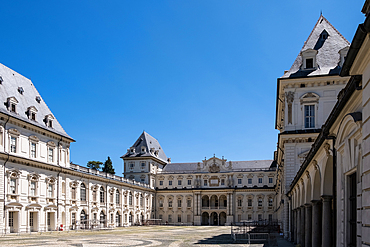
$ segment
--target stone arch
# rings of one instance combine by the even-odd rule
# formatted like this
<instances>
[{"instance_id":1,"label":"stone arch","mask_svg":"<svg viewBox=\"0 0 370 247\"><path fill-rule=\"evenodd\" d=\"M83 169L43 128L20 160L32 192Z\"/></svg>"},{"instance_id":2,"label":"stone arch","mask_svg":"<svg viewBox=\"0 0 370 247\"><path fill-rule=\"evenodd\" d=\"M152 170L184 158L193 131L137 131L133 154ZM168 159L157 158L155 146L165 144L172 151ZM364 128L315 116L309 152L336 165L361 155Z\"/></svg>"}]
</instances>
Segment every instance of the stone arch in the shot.
<instances>
[{"instance_id":1,"label":"stone arch","mask_svg":"<svg viewBox=\"0 0 370 247\"><path fill-rule=\"evenodd\" d=\"M300 185L301 192L300 205L298 206L301 206L305 204L305 196L306 195L305 191L306 193L305 188L305 182L304 184L303 180L301 180L301 187Z\"/></svg>"},{"instance_id":2,"label":"stone arch","mask_svg":"<svg viewBox=\"0 0 370 247\"><path fill-rule=\"evenodd\" d=\"M351 113L346 115L342 120L342 121L338 130L337 137L337 142L338 144L342 143L347 136L348 136L360 127L359 123L357 122L362 121L362 113L360 112L354 112L356 113Z\"/></svg>"},{"instance_id":3,"label":"stone arch","mask_svg":"<svg viewBox=\"0 0 370 247\"><path fill-rule=\"evenodd\" d=\"M321 192L321 176L320 171L319 169L315 169L315 171L313 175L312 192L312 200L320 200Z\"/></svg>"},{"instance_id":4,"label":"stone arch","mask_svg":"<svg viewBox=\"0 0 370 247\"><path fill-rule=\"evenodd\" d=\"M333 189L333 156L331 155L329 155L324 163L325 164L323 167L323 175L321 183L321 195L332 195Z\"/></svg>"},{"instance_id":5,"label":"stone arch","mask_svg":"<svg viewBox=\"0 0 370 247\"><path fill-rule=\"evenodd\" d=\"M308 171L306 171L307 177L306 183L305 184L306 186L305 193L306 191L305 196L305 204L308 203L310 203L312 199L312 185L310 176Z\"/></svg>"},{"instance_id":6,"label":"stone arch","mask_svg":"<svg viewBox=\"0 0 370 247\"><path fill-rule=\"evenodd\" d=\"M202 198L202 207L207 207L207 209L210 205L210 201L208 195L203 195Z\"/></svg>"}]
</instances>

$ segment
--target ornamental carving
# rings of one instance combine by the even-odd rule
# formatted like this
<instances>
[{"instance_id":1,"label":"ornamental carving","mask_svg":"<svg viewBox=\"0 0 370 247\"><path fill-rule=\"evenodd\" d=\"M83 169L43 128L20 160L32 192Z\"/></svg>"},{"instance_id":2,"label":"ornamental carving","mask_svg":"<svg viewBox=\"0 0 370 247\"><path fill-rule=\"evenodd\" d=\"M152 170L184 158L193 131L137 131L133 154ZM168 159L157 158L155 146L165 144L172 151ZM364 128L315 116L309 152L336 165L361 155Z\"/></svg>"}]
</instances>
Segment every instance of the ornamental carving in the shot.
<instances>
[{"instance_id":1,"label":"ornamental carving","mask_svg":"<svg viewBox=\"0 0 370 247\"><path fill-rule=\"evenodd\" d=\"M220 167L215 163L215 159L213 164L209 166L209 172L213 173L217 173L220 172Z\"/></svg>"},{"instance_id":2,"label":"ornamental carving","mask_svg":"<svg viewBox=\"0 0 370 247\"><path fill-rule=\"evenodd\" d=\"M288 124L292 124L292 104L294 100L294 92L290 92L292 91L285 93L288 106Z\"/></svg>"},{"instance_id":3,"label":"ornamental carving","mask_svg":"<svg viewBox=\"0 0 370 247\"><path fill-rule=\"evenodd\" d=\"M309 171L305 170L307 171L305 172L308 179L310 179L310 176Z\"/></svg>"},{"instance_id":4,"label":"ornamental carving","mask_svg":"<svg viewBox=\"0 0 370 247\"><path fill-rule=\"evenodd\" d=\"M38 181L40 177L40 175L35 173L30 173L32 174L28 174L28 179L31 181Z\"/></svg>"},{"instance_id":5,"label":"ornamental carving","mask_svg":"<svg viewBox=\"0 0 370 247\"><path fill-rule=\"evenodd\" d=\"M327 156L330 156L330 144L326 143L325 143L323 147L325 151Z\"/></svg>"},{"instance_id":6,"label":"ornamental carving","mask_svg":"<svg viewBox=\"0 0 370 247\"><path fill-rule=\"evenodd\" d=\"M55 184L56 180L56 178L51 176L52 177L47 177L45 178L45 182L48 184Z\"/></svg>"},{"instance_id":7,"label":"ornamental carving","mask_svg":"<svg viewBox=\"0 0 370 247\"><path fill-rule=\"evenodd\" d=\"M13 178L19 178L21 173L19 170L15 169L10 169L12 170L7 170L7 172L6 172L8 176L8 177Z\"/></svg>"},{"instance_id":8,"label":"ornamental carving","mask_svg":"<svg viewBox=\"0 0 370 247\"><path fill-rule=\"evenodd\" d=\"M39 142L39 138L36 136L35 135L31 135L30 137L29 135L29 140L33 142L37 142L35 143Z\"/></svg>"},{"instance_id":9,"label":"ornamental carving","mask_svg":"<svg viewBox=\"0 0 370 247\"><path fill-rule=\"evenodd\" d=\"M20 132L16 129L14 128L12 128L8 130L9 134L17 136L21 135L20 134Z\"/></svg>"},{"instance_id":10,"label":"ornamental carving","mask_svg":"<svg viewBox=\"0 0 370 247\"><path fill-rule=\"evenodd\" d=\"M74 188L78 187L78 183L79 185L78 181L71 181L70 183L70 187L73 188Z\"/></svg>"}]
</instances>

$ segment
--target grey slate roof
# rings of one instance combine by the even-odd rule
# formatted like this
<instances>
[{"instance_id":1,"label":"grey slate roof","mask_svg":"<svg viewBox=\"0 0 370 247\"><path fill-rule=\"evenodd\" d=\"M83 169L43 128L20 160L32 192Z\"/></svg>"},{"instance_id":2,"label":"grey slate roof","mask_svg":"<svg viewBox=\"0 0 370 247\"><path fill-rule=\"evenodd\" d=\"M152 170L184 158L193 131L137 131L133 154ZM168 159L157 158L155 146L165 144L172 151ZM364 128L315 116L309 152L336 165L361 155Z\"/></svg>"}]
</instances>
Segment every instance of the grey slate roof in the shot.
<instances>
[{"instance_id":1,"label":"grey slate roof","mask_svg":"<svg viewBox=\"0 0 370 247\"><path fill-rule=\"evenodd\" d=\"M4 113L13 117L29 123L36 126L63 136L72 140L73 140L64 130L50 110L33 84L31 80L23 76L2 64L0 62L0 75L3 81L0 85L0 112ZM7 108L5 103L9 97L15 97L18 102L16 106L16 113L10 112ZM29 107L34 106L37 110L36 117L36 121L29 119L26 113ZM48 115L50 114L54 117L52 125L54 127L47 127L44 121L46 115ZM22 94L18 91L19 87L23 89L23 93ZM36 99L37 95L41 100L39 104Z\"/></svg>"},{"instance_id":2,"label":"grey slate roof","mask_svg":"<svg viewBox=\"0 0 370 247\"><path fill-rule=\"evenodd\" d=\"M281 78L293 78L314 76L321 75L338 75L341 69L339 65L340 59L340 55L338 52L345 47L349 47L350 43L338 32L326 18L321 15L316 24L314 28L308 38L305 42L300 52L289 71L285 73ZM316 56L317 65L318 65L317 69L313 70L302 70L302 58L301 53L309 49L317 50L318 52ZM320 34L325 30L329 34L328 38L324 42L320 42Z\"/></svg>"},{"instance_id":3,"label":"grey slate roof","mask_svg":"<svg viewBox=\"0 0 370 247\"><path fill-rule=\"evenodd\" d=\"M143 132L133 145L132 147L135 148L135 153L130 153L129 151L120 158L137 157L153 157L159 159L164 162L168 164L167 157L164 152L159 143L156 139L144 131ZM141 148L143 145L146 149L146 152L144 153L141 152ZM158 151L158 155L156 157L155 152L151 152L151 150Z\"/></svg>"},{"instance_id":4,"label":"grey slate roof","mask_svg":"<svg viewBox=\"0 0 370 247\"><path fill-rule=\"evenodd\" d=\"M232 169L228 170L225 170L225 172L242 171L244 171L266 169L270 168L273 162L273 160L254 160L250 161L232 161ZM198 163L169 163L163 168L162 173L197 173L201 172L196 168L198 167ZM200 165L203 171L203 163L200 164ZM221 171L222 173L222 168Z\"/></svg>"}]
</instances>

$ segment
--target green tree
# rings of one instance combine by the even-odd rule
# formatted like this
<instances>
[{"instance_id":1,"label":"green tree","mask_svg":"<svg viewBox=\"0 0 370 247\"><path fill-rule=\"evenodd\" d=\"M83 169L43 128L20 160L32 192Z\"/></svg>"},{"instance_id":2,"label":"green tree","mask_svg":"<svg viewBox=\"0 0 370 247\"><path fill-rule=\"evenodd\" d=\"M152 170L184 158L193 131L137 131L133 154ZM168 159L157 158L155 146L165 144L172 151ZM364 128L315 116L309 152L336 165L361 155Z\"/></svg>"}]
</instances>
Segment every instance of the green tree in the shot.
<instances>
[{"instance_id":1,"label":"green tree","mask_svg":"<svg viewBox=\"0 0 370 247\"><path fill-rule=\"evenodd\" d=\"M99 161L88 161L87 166L87 167L91 169L98 170L100 169L100 167L103 163Z\"/></svg>"},{"instance_id":2,"label":"green tree","mask_svg":"<svg viewBox=\"0 0 370 247\"><path fill-rule=\"evenodd\" d=\"M108 156L107 160L106 160L102 169L102 171L107 173L114 174L115 174L115 171L113 167L112 162L109 156Z\"/></svg>"}]
</instances>

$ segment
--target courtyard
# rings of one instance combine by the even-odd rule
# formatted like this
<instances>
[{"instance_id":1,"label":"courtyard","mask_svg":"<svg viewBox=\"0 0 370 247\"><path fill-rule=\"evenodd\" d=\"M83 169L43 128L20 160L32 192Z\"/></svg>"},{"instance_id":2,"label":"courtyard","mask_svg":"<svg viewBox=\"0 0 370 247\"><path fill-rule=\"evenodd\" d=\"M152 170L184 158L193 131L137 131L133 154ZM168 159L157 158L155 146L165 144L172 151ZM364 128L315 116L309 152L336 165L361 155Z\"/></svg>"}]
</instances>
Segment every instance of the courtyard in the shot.
<instances>
[{"instance_id":1,"label":"courtyard","mask_svg":"<svg viewBox=\"0 0 370 247\"><path fill-rule=\"evenodd\" d=\"M230 227L224 226L151 226L147 227L133 226L135 227L120 228L112 230L92 231L49 232L43 233L21 234L10 234L1 236L0 241L0 246L4 247L11 246L79 246L83 247L104 246L191 246L195 245L204 246L250 246L257 247L268 246L263 244L249 244L241 242L234 243L231 238L230 233ZM277 246L293 246L293 245L279 238Z\"/></svg>"}]
</instances>

